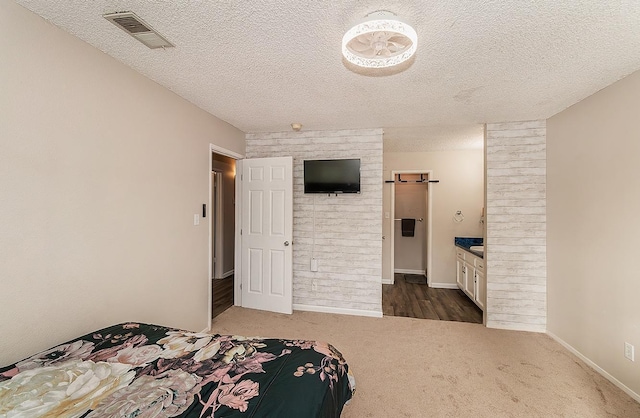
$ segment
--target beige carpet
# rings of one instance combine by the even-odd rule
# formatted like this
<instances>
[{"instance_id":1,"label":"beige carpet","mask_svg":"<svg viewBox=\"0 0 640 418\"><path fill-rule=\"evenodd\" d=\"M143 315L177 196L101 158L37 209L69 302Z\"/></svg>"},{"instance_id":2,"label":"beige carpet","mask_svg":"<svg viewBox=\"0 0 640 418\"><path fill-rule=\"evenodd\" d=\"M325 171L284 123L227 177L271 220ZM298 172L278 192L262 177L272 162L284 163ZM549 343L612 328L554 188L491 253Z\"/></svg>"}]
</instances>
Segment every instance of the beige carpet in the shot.
<instances>
[{"instance_id":1,"label":"beige carpet","mask_svg":"<svg viewBox=\"0 0 640 418\"><path fill-rule=\"evenodd\" d=\"M212 332L250 336L309 339L328 341L341 351L355 374L358 392L342 414L342 418L388 417L640 417L640 404L598 374L576 357L546 335L530 333L488 329L475 324L394 317L371 318L296 311L292 316L232 307L213 320Z\"/></svg>"}]
</instances>

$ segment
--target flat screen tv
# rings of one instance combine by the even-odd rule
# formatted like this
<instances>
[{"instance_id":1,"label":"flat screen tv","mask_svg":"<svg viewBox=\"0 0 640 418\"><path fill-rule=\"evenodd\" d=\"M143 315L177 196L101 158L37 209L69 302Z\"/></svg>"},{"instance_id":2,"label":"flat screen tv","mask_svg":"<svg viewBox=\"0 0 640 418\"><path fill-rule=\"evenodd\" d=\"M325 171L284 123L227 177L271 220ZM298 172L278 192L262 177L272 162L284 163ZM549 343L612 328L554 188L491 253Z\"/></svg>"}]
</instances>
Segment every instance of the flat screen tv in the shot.
<instances>
[{"instance_id":1,"label":"flat screen tv","mask_svg":"<svg viewBox=\"0 0 640 418\"><path fill-rule=\"evenodd\" d=\"M360 159L334 159L330 160L304 160L304 193L324 193L328 194L347 193L360 193Z\"/></svg>"}]
</instances>

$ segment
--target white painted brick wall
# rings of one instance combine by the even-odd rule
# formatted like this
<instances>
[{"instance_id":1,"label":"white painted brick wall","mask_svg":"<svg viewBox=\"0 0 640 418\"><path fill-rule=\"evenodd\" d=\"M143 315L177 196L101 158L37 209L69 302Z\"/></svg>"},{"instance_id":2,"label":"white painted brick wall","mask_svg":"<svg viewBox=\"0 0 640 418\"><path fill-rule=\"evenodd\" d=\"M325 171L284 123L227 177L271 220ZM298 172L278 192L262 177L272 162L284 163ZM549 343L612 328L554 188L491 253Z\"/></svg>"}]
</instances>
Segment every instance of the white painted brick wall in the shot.
<instances>
[{"instance_id":1,"label":"white painted brick wall","mask_svg":"<svg viewBox=\"0 0 640 418\"><path fill-rule=\"evenodd\" d=\"M488 327L544 332L546 328L546 120L521 122L486 124L486 237L487 321Z\"/></svg>"},{"instance_id":2,"label":"white painted brick wall","mask_svg":"<svg viewBox=\"0 0 640 418\"><path fill-rule=\"evenodd\" d=\"M383 146L381 129L368 130L314 131L250 134L246 135L246 158L293 156L293 299L294 305L325 308L346 313L381 314L382 228L382 178ZM334 158L361 158L361 194L332 195L303 194L303 160L308 159L329 159ZM318 261L318 272L310 272L312 248ZM317 291L311 290L314 279L317 284Z\"/></svg>"}]
</instances>

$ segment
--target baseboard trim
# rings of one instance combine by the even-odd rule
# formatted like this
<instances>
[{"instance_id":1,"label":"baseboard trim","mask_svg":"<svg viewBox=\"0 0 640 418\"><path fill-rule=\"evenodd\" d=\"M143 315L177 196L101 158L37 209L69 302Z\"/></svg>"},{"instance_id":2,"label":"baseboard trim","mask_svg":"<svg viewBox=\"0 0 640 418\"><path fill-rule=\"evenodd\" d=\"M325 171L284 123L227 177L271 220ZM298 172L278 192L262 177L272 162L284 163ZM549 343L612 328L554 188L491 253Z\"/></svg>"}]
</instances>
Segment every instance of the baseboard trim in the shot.
<instances>
[{"instance_id":1,"label":"baseboard trim","mask_svg":"<svg viewBox=\"0 0 640 418\"><path fill-rule=\"evenodd\" d=\"M394 269L394 273L409 274L413 274L424 275L424 270L420 270L404 269Z\"/></svg>"},{"instance_id":2,"label":"baseboard trim","mask_svg":"<svg viewBox=\"0 0 640 418\"><path fill-rule=\"evenodd\" d=\"M293 304L293 309L295 310L317 312L326 313L341 314L359 316L363 316L380 318L383 317L383 313L380 311L369 311L356 309L342 308L321 306L301 304Z\"/></svg>"},{"instance_id":3,"label":"baseboard trim","mask_svg":"<svg viewBox=\"0 0 640 418\"><path fill-rule=\"evenodd\" d=\"M459 288L457 284L455 283L433 283L433 281L430 285L431 288L453 289L457 289Z\"/></svg>"},{"instance_id":4,"label":"baseboard trim","mask_svg":"<svg viewBox=\"0 0 640 418\"><path fill-rule=\"evenodd\" d=\"M547 334L554 340L560 344L565 348L578 357L598 373L604 377L616 386L621 389L635 400L640 403L640 394L635 392L599 366L591 360L585 356L572 346L560 338L556 335L552 333L547 330Z\"/></svg>"},{"instance_id":5,"label":"baseboard trim","mask_svg":"<svg viewBox=\"0 0 640 418\"><path fill-rule=\"evenodd\" d=\"M544 324L529 324L517 322L499 321L487 319L485 327L489 328L516 331L521 331L537 333L545 333L547 332ZM485 312L488 317L492 317L492 312L487 312L485 308Z\"/></svg>"},{"instance_id":6,"label":"baseboard trim","mask_svg":"<svg viewBox=\"0 0 640 418\"><path fill-rule=\"evenodd\" d=\"M218 278L214 277L212 277L212 280L221 280L234 275L234 271L233 269L227 272L222 274L222 276Z\"/></svg>"},{"instance_id":7,"label":"baseboard trim","mask_svg":"<svg viewBox=\"0 0 640 418\"><path fill-rule=\"evenodd\" d=\"M393 279L384 279L383 277L382 282L382 284L394 284L394 283Z\"/></svg>"}]
</instances>

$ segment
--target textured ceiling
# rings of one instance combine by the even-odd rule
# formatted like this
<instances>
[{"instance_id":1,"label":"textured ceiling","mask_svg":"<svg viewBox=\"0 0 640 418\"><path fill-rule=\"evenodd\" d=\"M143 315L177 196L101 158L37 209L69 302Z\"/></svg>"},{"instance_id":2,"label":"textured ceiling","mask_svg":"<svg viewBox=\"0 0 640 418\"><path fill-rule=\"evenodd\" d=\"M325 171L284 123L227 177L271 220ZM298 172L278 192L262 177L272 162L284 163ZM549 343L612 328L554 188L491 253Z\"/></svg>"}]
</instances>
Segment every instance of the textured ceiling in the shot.
<instances>
[{"instance_id":1,"label":"textured ceiling","mask_svg":"<svg viewBox=\"0 0 640 418\"><path fill-rule=\"evenodd\" d=\"M325 130L384 127L386 151L408 151L478 147L482 123L547 118L640 68L640 0L480 0L470 1L432 0L347 1L251 0L200 1L120 0L16 0L20 4L112 56L207 111L248 133L290 130L290 122L301 122L304 130ZM418 34L418 53L401 71L362 72L346 64L340 54L342 34L366 14L381 9L390 10L413 25ZM133 11L177 46L166 50L150 50L101 16L116 11Z\"/></svg>"}]
</instances>

